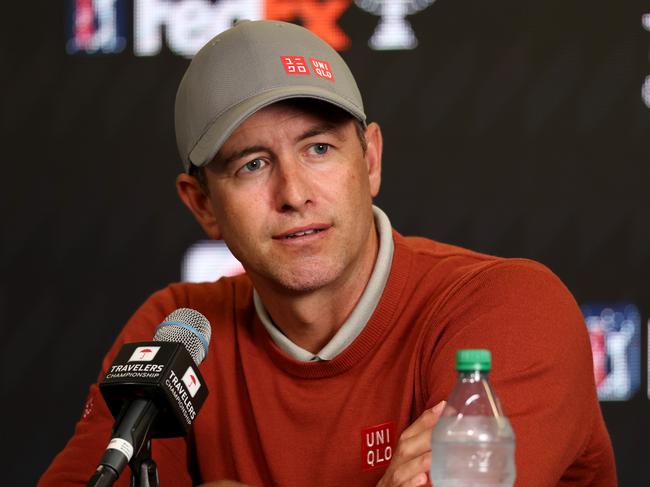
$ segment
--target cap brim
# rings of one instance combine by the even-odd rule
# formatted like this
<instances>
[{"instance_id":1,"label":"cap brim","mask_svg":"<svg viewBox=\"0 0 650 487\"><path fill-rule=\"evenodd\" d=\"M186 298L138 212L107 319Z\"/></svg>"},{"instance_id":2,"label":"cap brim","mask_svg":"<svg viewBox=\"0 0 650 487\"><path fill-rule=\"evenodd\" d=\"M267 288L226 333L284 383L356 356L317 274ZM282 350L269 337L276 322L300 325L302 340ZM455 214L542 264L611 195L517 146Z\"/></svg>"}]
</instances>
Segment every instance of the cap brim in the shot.
<instances>
[{"instance_id":1,"label":"cap brim","mask_svg":"<svg viewBox=\"0 0 650 487\"><path fill-rule=\"evenodd\" d=\"M310 98L325 101L341 108L365 124L365 115L362 109L350 101L327 90L312 86L292 86L288 87L280 87L269 90L249 98L242 102L217 115L214 122L210 124L189 154L189 163L199 167L206 165L214 158L225 141L242 122L255 112L269 105L278 101L295 98Z\"/></svg>"}]
</instances>

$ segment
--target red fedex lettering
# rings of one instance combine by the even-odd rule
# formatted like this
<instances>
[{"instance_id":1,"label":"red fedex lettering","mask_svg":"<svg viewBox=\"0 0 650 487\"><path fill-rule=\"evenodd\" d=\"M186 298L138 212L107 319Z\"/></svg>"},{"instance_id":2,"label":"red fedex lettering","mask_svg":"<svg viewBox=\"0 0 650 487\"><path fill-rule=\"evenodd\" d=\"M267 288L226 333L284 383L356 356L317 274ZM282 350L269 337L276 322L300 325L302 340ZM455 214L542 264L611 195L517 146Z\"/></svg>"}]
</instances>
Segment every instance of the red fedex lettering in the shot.
<instances>
[{"instance_id":1,"label":"red fedex lettering","mask_svg":"<svg viewBox=\"0 0 650 487\"><path fill-rule=\"evenodd\" d=\"M349 38L340 28L337 23L338 19L351 4L351 0L266 0L265 5L264 19L292 21L300 18L304 27L310 30L330 44L335 49L339 51L349 48L351 42Z\"/></svg>"}]
</instances>

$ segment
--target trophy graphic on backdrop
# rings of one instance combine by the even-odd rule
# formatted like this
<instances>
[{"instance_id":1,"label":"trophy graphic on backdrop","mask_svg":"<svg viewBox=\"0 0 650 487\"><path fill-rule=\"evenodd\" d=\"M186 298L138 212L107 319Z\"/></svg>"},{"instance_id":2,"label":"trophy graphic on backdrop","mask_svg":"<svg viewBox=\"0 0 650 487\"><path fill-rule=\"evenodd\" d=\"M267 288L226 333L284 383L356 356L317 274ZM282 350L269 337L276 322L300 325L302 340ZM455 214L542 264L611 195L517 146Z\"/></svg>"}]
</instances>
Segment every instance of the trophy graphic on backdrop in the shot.
<instances>
[{"instance_id":1,"label":"trophy graphic on backdrop","mask_svg":"<svg viewBox=\"0 0 650 487\"><path fill-rule=\"evenodd\" d=\"M369 42L370 47L377 50L391 50L412 49L416 47L418 42L410 23L406 20L406 16L416 13L430 6L436 0L355 0L356 6L370 13L382 16Z\"/></svg>"}]
</instances>

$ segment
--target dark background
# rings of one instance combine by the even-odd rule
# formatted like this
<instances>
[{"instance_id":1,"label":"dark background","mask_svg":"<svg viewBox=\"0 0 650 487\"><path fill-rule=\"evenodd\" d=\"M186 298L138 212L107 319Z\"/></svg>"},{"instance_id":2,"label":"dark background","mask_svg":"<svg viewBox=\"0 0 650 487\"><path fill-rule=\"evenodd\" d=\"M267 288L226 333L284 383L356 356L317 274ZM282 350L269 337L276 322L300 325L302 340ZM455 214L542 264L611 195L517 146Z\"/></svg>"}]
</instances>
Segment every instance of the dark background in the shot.
<instances>
[{"instance_id":1,"label":"dark background","mask_svg":"<svg viewBox=\"0 0 650 487\"><path fill-rule=\"evenodd\" d=\"M650 33L642 28L641 15L650 12L650 1L437 0L433 5L409 18L420 42L413 51L373 51L366 45L379 19L352 4L338 22L353 42L344 55L357 77L370 119L381 123L386 141L382 192L377 200L401 234L418 234L504 256L523 256L543 261L563 279L579 302L633 302L641 312L642 389L629 401L600 403L614 443L621 486L645 486L650 414L647 392L647 323L650 313L649 141L650 111L641 98L641 86L650 72ZM173 133L173 103L176 87L189 61L164 48L160 56L134 57L131 36L123 53L105 56L66 55L66 2L62 1L6 2L2 4L3 40L0 47L2 163L0 263L0 344L3 426L3 485L31 485L66 442L82 409L88 385L97 377L101 358L128 317L149 294L180 277L180 263L186 248L204 236L175 195L174 178L180 170Z\"/></svg>"}]
</instances>

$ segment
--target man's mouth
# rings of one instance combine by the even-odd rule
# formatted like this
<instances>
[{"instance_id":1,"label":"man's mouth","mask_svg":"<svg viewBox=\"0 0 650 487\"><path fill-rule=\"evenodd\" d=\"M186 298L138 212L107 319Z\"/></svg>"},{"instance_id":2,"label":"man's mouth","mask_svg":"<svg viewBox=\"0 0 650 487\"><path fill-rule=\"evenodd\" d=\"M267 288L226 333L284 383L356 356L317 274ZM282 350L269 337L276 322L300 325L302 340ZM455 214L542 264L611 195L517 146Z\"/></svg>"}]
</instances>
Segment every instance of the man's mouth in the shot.
<instances>
[{"instance_id":1,"label":"man's mouth","mask_svg":"<svg viewBox=\"0 0 650 487\"><path fill-rule=\"evenodd\" d=\"M292 229L285 233L277 235L274 239L283 240L289 240L316 234L324 231L329 229L330 225L315 225L317 226L312 226Z\"/></svg>"},{"instance_id":2,"label":"man's mouth","mask_svg":"<svg viewBox=\"0 0 650 487\"><path fill-rule=\"evenodd\" d=\"M302 231L289 234L281 238L287 239L291 239L317 233L322 231L322 229L309 229L311 230Z\"/></svg>"}]
</instances>

